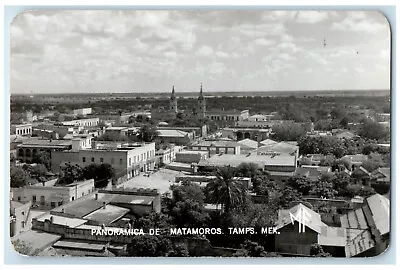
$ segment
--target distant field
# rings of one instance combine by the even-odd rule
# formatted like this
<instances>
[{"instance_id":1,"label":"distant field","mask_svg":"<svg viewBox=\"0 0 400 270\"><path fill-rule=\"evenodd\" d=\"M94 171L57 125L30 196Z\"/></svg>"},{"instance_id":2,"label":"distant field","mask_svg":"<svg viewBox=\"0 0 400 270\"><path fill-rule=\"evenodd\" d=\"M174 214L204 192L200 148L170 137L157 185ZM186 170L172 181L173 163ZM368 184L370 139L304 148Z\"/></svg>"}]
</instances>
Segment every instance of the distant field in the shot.
<instances>
[{"instance_id":1,"label":"distant field","mask_svg":"<svg viewBox=\"0 0 400 270\"><path fill-rule=\"evenodd\" d=\"M214 92L204 93L206 97L234 97L249 96L247 97L261 96L265 97L268 96L272 97L279 96L293 96L298 97L321 96L386 96L390 95L390 90L349 90L331 91L325 90L323 91L266 91L232 92ZM170 92L160 92L158 93L93 93L71 94L37 94L30 98L33 99L82 99L86 100L113 99L147 98L157 98L162 99L170 97ZM176 95L183 98L196 97L198 96L198 92L177 92ZM22 99L29 98L29 95L14 94L16 95L11 95L11 99Z\"/></svg>"}]
</instances>

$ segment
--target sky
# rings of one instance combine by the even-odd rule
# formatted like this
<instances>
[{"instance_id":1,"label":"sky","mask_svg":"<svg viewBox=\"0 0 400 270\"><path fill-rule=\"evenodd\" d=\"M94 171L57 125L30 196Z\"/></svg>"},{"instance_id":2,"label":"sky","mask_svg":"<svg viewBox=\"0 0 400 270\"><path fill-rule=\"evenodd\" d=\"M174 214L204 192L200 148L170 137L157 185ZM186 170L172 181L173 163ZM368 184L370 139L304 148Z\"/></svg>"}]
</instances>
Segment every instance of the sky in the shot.
<instances>
[{"instance_id":1,"label":"sky","mask_svg":"<svg viewBox=\"0 0 400 270\"><path fill-rule=\"evenodd\" d=\"M169 92L174 84L176 92L198 91L202 82L204 92L226 91L349 90L390 89L390 26L383 14L373 11L299 11L233 10L107 10L44 11L23 12L15 17L11 26L10 86L12 94L21 93L78 93L133 92Z\"/></svg>"}]
</instances>

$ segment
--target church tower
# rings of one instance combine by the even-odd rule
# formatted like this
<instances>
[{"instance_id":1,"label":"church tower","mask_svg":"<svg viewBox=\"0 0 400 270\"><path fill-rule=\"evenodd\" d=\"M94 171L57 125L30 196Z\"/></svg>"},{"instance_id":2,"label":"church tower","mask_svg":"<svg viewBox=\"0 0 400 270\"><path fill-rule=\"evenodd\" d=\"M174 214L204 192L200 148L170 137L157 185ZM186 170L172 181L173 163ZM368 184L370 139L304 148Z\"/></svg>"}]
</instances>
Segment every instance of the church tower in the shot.
<instances>
[{"instance_id":1,"label":"church tower","mask_svg":"<svg viewBox=\"0 0 400 270\"><path fill-rule=\"evenodd\" d=\"M202 84L201 84L199 97L198 98L198 109L197 107L198 116L205 118L206 116L206 101L203 94Z\"/></svg>"},{"instance_id":2,"label":"church tower","mask_svg":"<svg viewBox=\"0 0 400 270\"><path fill-rule=\"evenodd\" d=\"M175 91L174 86L173 86L171 95L169 105L169 111L171 114L175 114L178 113L178 109L177 100L175 96Z\"/></svg>"}]
</instances>

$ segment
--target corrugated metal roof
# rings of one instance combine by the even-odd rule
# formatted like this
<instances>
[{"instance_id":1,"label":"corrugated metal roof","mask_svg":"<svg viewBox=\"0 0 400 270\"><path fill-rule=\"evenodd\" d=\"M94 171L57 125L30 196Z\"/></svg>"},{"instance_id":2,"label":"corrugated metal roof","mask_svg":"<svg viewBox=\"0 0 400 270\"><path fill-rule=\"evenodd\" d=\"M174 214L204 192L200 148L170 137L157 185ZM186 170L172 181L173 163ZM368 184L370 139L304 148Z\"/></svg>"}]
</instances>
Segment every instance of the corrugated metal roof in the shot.
<instances>
[{"instance_id":1,"label":"corrugated metal roof","mask_svg":"<svg viewBox=\"0 0 400 270\"><path fill-rule=\"evenodd\" d=\"M389 233L390 229L390 201L385 197L379 194L375 194L375 195L368 197L367 200L368 205L372 213L372 217L375 224L375 225L382 235Z\"/></svg>"},{"instance_id":2,"label":"corrugated metal roof","mask_svg":"<svg viewBox=\"0 0 400 270\"><path fill-rule=\"evenodd\" d=\"M320 234L318 243L321 245L326 246L339 246L344 247L346 244L346 235L345 228L336 227L322 226L321 229L321 234Z\"/></svg>"},{"instance_id":3,"label":"corrugated metal roof","mask_svg":"<svg viewBox=\"0 0 400 270\"><path fill-rule=\"evenodd\" d=\"M292 221L290 214L291 213L294 217L298 217L301 213L307 213L307 218L304 219L304 224L311 229L318 233L321 233L321 227L326 226L328 226L326 224L321 221L320 215L311 209L300 203L295 206L291 208L288 210L279 210L278 216L277 227L279 229L291 223Z\"/></svg>"}]
</instances>

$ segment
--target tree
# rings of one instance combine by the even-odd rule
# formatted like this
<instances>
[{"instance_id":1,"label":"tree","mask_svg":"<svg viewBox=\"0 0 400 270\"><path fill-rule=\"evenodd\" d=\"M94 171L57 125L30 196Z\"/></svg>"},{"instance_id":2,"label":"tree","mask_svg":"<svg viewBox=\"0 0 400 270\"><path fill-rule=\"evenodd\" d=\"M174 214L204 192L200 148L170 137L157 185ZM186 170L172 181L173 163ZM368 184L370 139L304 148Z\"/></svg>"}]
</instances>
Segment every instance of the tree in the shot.
<instances>
[{"instance_id":1,"label":"tree","mask_svg":"<svg viewBox=\"0 0 400 270\"><path fill-rule=\"evenodd\" d=\"M364 186L360 184L349 184L347 187L347 192L349 196L350 197L359 196L364 197L368 197L372 195L376 194L376 192L373 188L368 186Z\"/></svg>"},{"instance_id":2,"label":"tree","mask_svg":"<svg viewBox=\"0 0 400 270\"><path fill-rule=\"evenodd\" d=\"M73 165L69 163L66 163L61 169L61 176L59 179L58 184L63 184L65 185L70 184L77 181L81 181L84 179L83 170L79 165L75 164Z\"/></svg>"},{"instance_id":3,"label":"tree","mask_svg":"<svg viewBox=\"0 0 400 270\"><path fill-rule=\"evenodd\" d=\"M173 248L173 250L169 252L168 257L189 257L189 254L188 249L186 244L182 243L183 244L176 244Z\"/></svg>"},{"instance_id":4,"label":"tree","mask_svg":"<svg viewBox=\"0 0 400 270\"><path fill-rule=\"evenodd\" d=\"M312 244L310 248L310 255L316 257L331 257L331 254L329 253L324 252L323 248L318 244Z\"/></svg>"},{"instance_id":5,"label":"tree","mask_svg":"<svg viewBox=\"0 0 400 270\"><path fill-rule=\"evenodd\" d=\"M143 230L147 231L152 228L167 229L171 227L171 218L167 215L160 213L150 212L152 213L149 213L145 214L136 220L134 224L134 227L143 229Z\"/></svg>"},{"instance_id":6,"label":"tree","mask_svg":"<svg viewBox=\"0 0 400 270\"><path fill-rule=\"evenodd\" d=\"M387 140L390 134L389 133L382 125L377 122L368 119L364 119L359 135L364 138L369 139L380 141L382 140L383 141Z\"/></svg>"},{"instance_id":7,"label":"tree","mask_svg":"<svg viewBox=\"0 0 400 270\"><path fill-rule=\"evenodd\" d=\"M253 242L249 240L247 240L241 245L241 249L236 252L233 256L236 257L280 257L280 255L276 253L269 253L265 251L263 246L259 245L257 242Z\"/></svg>"},{"instance_id":8,"label":"tree","mask_svg":"<svg viewBox=\"0 0 400 270\"><path fill-rule=\"evenodd\" d=\"M50 162L51 164L50 154L46 151L34 151L32 155L32 163L42 164L46 166L47 169L50 169Z\"/></svg>"},{"instance_id":9,"label":"tree","mask_svg":"<svg viewBox=\"0 0 400 270\"><path fill-rule=\"evenodd\" d=\"M138 257L166 257L169 253L173 251L173 248L171 243L168 239L163 236L147 235L138 235L133 237L131 243L127 247L127 251L129 256Z\"/></svg>"},{"instance_id":10,"label":"tree","mask_svg":"<svg viewBox=\"0 0 400 270\"><path fill-rule=\"evenodd\" d=\"M29 173L22 168L13 164L11 164L10 169L10 184L11 188L17 188L22 187L29 184L33 184L33 183L37 182L30 177Z\"/></svg>"},{"instance_id":11,"label":"tree","mask_svg":"<svg viewBox=\"0 0 400 270\"><path fill-rule=\"evenodd\" d=\"M30 173L32 178L37 178L35 179L39 180L47 175L48 171L45 165L41 164L37 164L36 166L31 166L31 168Z\"/></svg>"},{"instance_id":12,"label":"tree","mask_svg":"<svg viewBox=\"0 0 400 270\"><path fill-rule=\"evenodd\" d=\"M300 154L320 154L327 155L332 154L339 158L345 154L346 150L341 140L335 137L331 136L307 136L301 138L298 142Z\"/></svg>"},{"instance_id":13,"label":"tree","mask_svg":"<svg viewBox=\"0 0 400 270\"><path fill-rule=\"evenodd\" d=\"M208 214L206 213L203 205L193 200L190 199L186 201L180 201L176 203L172 210L170 214L173 219L173 223L178 227L188 227L197 228L204 227L206 223L208 218Z\"/></svg>"},{"instance_id":14,"label":"tree","mask_svg":"<svg viewBox=\"0 0 400 270\"><path fill-rule=\"evenodd\" d=\"M172 200L173 206L178 202L184 202L189 200L193 200L201 205L203 205L205 197L203 192L201 188L198 184L187 182L189 183L184 183L181 185L174 185L169 188L172 190L173 199Z\"/></svg>"},{"instance_id":15,"label":"tree","mask_svg":"<svg viewBox=\"0 0 400 270\"><path fill-rule=\"evenodd\" d=\"M152 142L154 139L158 134L158 132L155 126L147 124L145 124L140 128L137 138L144 142Z\"/></svg>"},{"instance_id":16,"label":"tree","mask_svg":"<svg viewBox=\"0 0 400 270\"><path fill-rule=\"evenodd\" d=\"M109 182L110 179L114 178L116 174L114 169L110 164L106 163L96 164L94 163L87 166L82 170L83 178L84 179L94 179L95 184L94 182L96 188L103 188L107 186Z\"/></svg>"},{"instance_id":17,"label":"tree","mask_svg":"<svg viewBox=\"0 0 400 270\"><path fill-rule=\"evenodd\" d=\"M333 187L332 177L327 175L322 175L320 179L312 187L310 191L310 195L316 196L318 197L331 198L335 197L337 194L337 192Z\"/></svg>"},{"instance_id":18,"label":"tree","mask_svg":"<svg viewBox=\"0 0 400 270\"><path fill-rule=\"evenodd\" d=\"M338 196L340 196L344 197L348 196L348 192L347 188L351 181L351 179L349 175L347 173L343 172L337 172L335 175L335 176L332 181L333 185L333 189L334 189L338 192Z\"/></svg>"},{"instance_id":19,"label":"tree","mask_svg":"<svg viewBox=\"0 0 400 270\"><path fill-rule=\"evenodd\" d=\"M282 191L282 195L278 198L278 206L281 208L288 208L292 206L293 202L297 202L301 200L302 198L301 193L300 193L295 189L291 188L293 187L286 186Z\"/></svg>"},{"instance_id":20,"label":"tree","mask_svg":"<svg viewBox=\"0 0 400 270\"><path fill-rule=\"evenodd\" d=\"M303 195L308 195L310 191L313 187L315 185L309 178L303 177L293 176L295 177L292 177L287 181L288 185L289 186L295 189Z\"/></svg>"},{"instance_id":21,"label":"tree","mask_svg":"<svg viewBox=\"0 0 400 270\"><path fill-rule=\"evenodd\" d=\"M224 212L229 215L229 214L233 208L245 205L246 199L246 189L241 182L234 180L235 174L236 173L234 168L229 166L218 168L215 172L216 179L208 183L206 187L205 191L211 203L218 204L222 204L224 208Z\"/></svg>"},{"instance_id":22,"label":"tree","mask_svg":"<svg viewBox=\"0 0 400 270\"><path fill-rule=\"evenodd\" d=\"M304 127L297 123L291 123L293 124L276 125L272 127L272 131L271 134L272 139L280 141L296 141L307 133Z\"/></svg>"}]
</instances>

